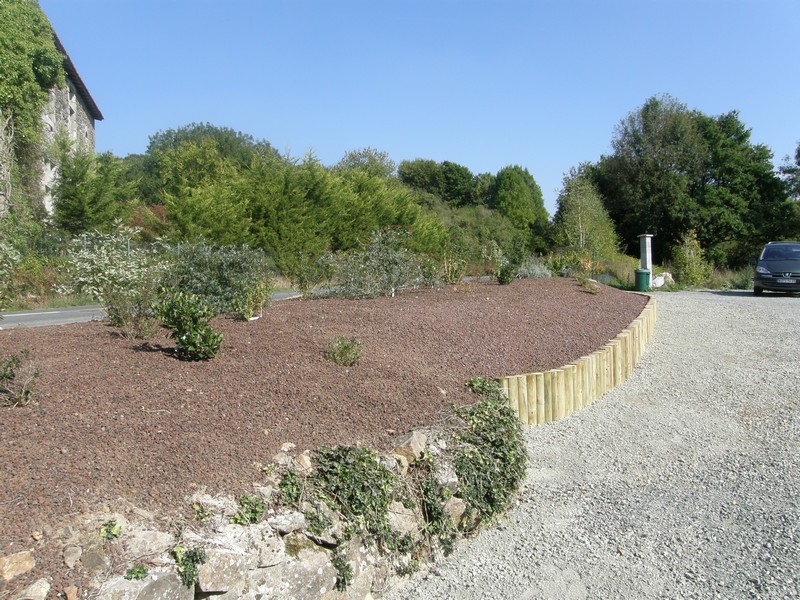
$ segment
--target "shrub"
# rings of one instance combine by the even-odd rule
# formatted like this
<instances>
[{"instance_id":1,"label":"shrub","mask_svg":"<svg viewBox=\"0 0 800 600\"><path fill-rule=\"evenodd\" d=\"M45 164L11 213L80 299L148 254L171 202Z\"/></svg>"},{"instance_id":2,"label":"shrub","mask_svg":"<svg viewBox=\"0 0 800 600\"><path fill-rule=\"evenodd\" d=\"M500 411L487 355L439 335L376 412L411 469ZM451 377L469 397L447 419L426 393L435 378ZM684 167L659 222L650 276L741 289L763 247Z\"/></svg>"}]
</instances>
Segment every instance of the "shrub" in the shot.
<instances>
[{"instance_id":1,"label":"shrub","mask_svg":"<svg viewBox=\"0 0 800 600\"><path fill-rule=\"evenodd\" d=\"M42 373L32 364L28 350L23 350L18 353L14 353L4 360L0 360L0 402L6 406L20 407L28 405L32 398L35 381Z\"/></svg>"},{"instance_id":2,"label":"shrub","mask_svg":"<svg viewBox=\"0 0 800 600\"><path fill-rule=\"evenodd\" d=\"M207 561L207 554L204 548L200 547L189 549L182 546L176 546L172 553L176 562L178 573L184 586L191 587L197 583L199 576L199 567Z\"/></svg>"},{"instance_id":3,"label":"shrub","mask_svg":"<svg viewBox=\"0 0 800 600\"><path fill-rule=\"evenodd\" d=\"M214 312L197 296L180 291L166 296L157 307L157 313L164 327L171 330L170 337L176 340L176 350L178 358L185 360L205 360L216 356L221 345L223 337L221 333L216 332L209 324L210 319L214 316Z\"/></svg>"},{"instance_id":4,"label":"shrub","mask_svg":"<svg viewBox=\"0 0 800 600\"><path fill-rule=\"evenodd\" d=\"M674 274L677 282L687 286L701 286L711 277L712 267L706 259L695 232L691 230L682 237L681 241L672 248L672 257L674 265Z\"/></svg>"},{"instance_id":5,"label":"shrub","mask_svg":"<svg viewBox=\"0 0 800 600\"><path fill-rule=\"evenodd\" d=\"M551 273L541 258L537 256L529 256L522 261L516 272L516 277L521 279L534 278L547 278L551 277Z\"/></svg>"},{"instance_id":6,"label":"shrub","mask_svg":"<svg viewBox=\"0 0 800 600\"><path fill-rule=\"evenodd\" d=\"M0 310L3 310L10 300L11 290L11 277L17 263L21 260L21 256L11 243L4 240L0 240Z\"/></svg>"},{"instance_id":7,"label":"shrub","mask_svg":"<svg viewBox=\"0 0 800 600\"><path fill-rule=\"evenodd\" d=\"M325 352L325 356L339 366L345 366L349 367L357 364L361 356L363 344L354 337L348 339L343 336L339 336L330 343L328 348Z\"/></svg>"},{"instance_id":8,"label":"shrub","mask_svg":"<svg viewBox=\"0 0 800 600\"><path fill-rule=\"evenodd\" d=\"M482 397L481 401L471 406L456 408L456 414L464 421L466 428L457 435L461 446L453 460L460 483L458 493L465 501L470 512L477 511L479 519L484 520L493 518L507 508L525 473L526 453L520 420L508 409L508 400L496 381L477 378L467 383L471 389Z\"/></svg>"},{"instance_id":9,"label":"shrub","mask_svg":"<svg viewBox=\"0 0 800 600\"><path fill-rule=\"evenodd\" d=\"M424 267L424 259L410 251L405 245L408 240L408 235L392 231L380 231L373 233L368 244L362 244L360 249L341 254L334 259L336 278L339 283L332 294L353 298L373 298L383 295L393 297L403 289L430 282L430 269Z\"/></svg>"},{"instance_id":10,"label":"shrub","mask_svg":"<svg viewBox=\"0 0 800 600\"><path fill-rule=\"evenodd\" d=\"M202 243L182 244L172 249L170 268L163 274L162 285L167 288L180 290L197 296L217 314L225 312L235 312L245 319L260 315L262 307L269 303L272 290L268 257L264 252L243 245L239 247L210 245Z\"/></svg>"},{"instance_id":11,"label":"shrub","mask_svg":"<svg viewBox=\"0 0 800 600\"><path fill-rule=\"evenodd\" d=\"M514 270L511 264L507 262L503 262L495 269L494 274L498 284L503 285L509 285L512 281L514 277Z\"/></svg>"},{"instance_id":12,"label":"shrub","mask_svg":"<svg viewBox=\"0 0 800 600\"><path fill-rule=\"evenodd\" d=\"M264 500L257 496L248 494L244 494L238 498L239 508L236 514L231 518L231 522L241 525L257 524L263 517L266 510L266 506Z\"/></svg>"}]
</instances>

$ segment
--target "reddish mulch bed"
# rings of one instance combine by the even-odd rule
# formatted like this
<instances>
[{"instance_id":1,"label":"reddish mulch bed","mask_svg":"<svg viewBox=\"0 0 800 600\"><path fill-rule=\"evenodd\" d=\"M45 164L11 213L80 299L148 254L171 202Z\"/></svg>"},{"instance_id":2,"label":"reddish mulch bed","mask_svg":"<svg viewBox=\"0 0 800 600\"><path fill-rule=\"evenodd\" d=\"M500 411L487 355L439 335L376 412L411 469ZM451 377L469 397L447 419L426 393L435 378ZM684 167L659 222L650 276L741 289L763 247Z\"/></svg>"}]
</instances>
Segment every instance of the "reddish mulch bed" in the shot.
<instances>
[{"instance_id":1,"label":"reddish mulch bed","mask_svg":"<svg viewBox=\"0 0 800 600\"><path fill-rule=\"evenodd\" d=\"M380 449L397 434L434 423L452 404L475 401L463 384L471 377L516 374L559 367L602 346L638 316L647 298L605 287L594 296L570 279L519 280L508 286L485 284L402 293L399 297L370 300L293 300L274 303L259 321L241 322L220 316L212 324L225 335L220 355L208 362L182 362L171 356L172 341L162 335L146 344L121 338L111 326L101 323L0 331L0 358L27 347L43 374L37 383L37 402L25 408L2 408L0 442L0 556L36 546L37 570L12 585L55 573L53 592L68 584L58 548L48 548L48 533L68 515L92 510L121 496L141 508L163 512L184 509L185 497L200 487L236 495L249 490L260 474L255 462L267 463L285 441L297 443L297 451L317 446L362 442ZM353 368L338 367L322 354L328 343L339 334L363 341L363 359ZM38 543L30 537L34 531L46 532Z\"/></svg>"}]
</instances>

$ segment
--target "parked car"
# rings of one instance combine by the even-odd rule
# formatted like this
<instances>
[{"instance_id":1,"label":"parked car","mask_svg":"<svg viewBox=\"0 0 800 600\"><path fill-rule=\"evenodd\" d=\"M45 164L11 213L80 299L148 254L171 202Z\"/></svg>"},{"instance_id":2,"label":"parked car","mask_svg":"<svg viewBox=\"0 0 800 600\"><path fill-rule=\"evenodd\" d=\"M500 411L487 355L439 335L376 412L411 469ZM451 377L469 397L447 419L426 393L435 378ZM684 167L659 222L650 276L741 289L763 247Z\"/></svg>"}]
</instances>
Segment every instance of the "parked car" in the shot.
<instances>
[{"instance_id":1,"label":"parked car","mask_svg":"<svg viewBox=\"0 0 800 600\"><path fill-rule=\"evenodd\" d=\"M783 241L781 242L771 242L765 245L758 258L754 260L755 270L753 282L753 291L755 295L761 295L764 290L780 292L800 292L800 242L792 241Z\"/></svg>"}]
</instances>

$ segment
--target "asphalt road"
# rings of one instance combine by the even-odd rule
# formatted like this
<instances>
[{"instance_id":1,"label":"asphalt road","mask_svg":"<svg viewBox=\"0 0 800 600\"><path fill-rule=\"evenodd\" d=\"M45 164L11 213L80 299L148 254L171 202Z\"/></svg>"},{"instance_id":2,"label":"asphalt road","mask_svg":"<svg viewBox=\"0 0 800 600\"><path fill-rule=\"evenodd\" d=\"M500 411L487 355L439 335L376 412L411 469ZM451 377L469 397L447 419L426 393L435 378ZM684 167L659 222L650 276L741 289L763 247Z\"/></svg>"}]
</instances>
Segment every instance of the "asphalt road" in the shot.
<instances>
[{"instance_id":1,"label":"asphalt road","mask_svg":"<svg viewBox=\"0 0 800 600\"><path fill-rule=\"evenodd\" d=\"M8 329L16 327L32 327L53 326L105 319L105 312L101 306L97 305L77 307L6 312L0 312L3 317L0 321L0 329ZM288 299L297 297L299 293L292 291L274 292L272 297L273 301Z\"/></svg>"}]
</instances>

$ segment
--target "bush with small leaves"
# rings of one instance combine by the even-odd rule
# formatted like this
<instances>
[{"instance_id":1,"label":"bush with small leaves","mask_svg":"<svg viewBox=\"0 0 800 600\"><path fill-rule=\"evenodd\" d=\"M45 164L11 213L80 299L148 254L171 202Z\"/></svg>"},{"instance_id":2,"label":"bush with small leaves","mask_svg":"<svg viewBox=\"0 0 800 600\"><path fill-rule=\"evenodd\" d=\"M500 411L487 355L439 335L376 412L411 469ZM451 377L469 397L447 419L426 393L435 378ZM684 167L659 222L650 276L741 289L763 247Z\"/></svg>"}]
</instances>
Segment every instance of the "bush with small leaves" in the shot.
<instances>
[{"instance_id":1,"label":"bush with small leaves","mask_svg":"<svg viewBox=\"0 0 800 600\"><path fill-rule=\"evenodd\" d=\"M690 229L672 249L672 257L674 265L674 275L677 282L687 286L699 286L705 284L712 274L712 266L708 261L694 231Z\"/></svg>"},{"instance_id":2,"label":"bush with small leaves","mask_svg":"<svg viewBox=\"0 0 800 600\"><path fill-rule=\"evenodd\" d=\"M330 343L324 355L337 365L350 367L356 365L360 359L362 351L363 344L354 337L348 339L343 336L339 336Z\"/></svg>"},{"instance_id":3,"label":"bush with small leaves","mask_svg":"<svg viewBox=\"0 0 800 600\"><path fill-rule=\"evenodd\" d=\"M250 319L261 314L262 307L270 303L272 288L268 258L263 251L245 246L217 246L202 243L182 244L170 249L170 268L164 273L161 284L169 289L179 289L197 296L217 314L229 312L237 313L244 319Z\"/></svg>"}]
</instances>

